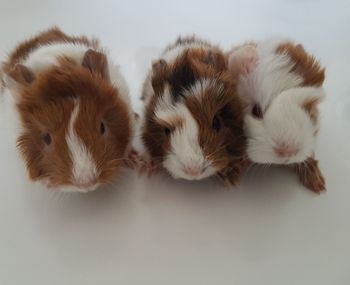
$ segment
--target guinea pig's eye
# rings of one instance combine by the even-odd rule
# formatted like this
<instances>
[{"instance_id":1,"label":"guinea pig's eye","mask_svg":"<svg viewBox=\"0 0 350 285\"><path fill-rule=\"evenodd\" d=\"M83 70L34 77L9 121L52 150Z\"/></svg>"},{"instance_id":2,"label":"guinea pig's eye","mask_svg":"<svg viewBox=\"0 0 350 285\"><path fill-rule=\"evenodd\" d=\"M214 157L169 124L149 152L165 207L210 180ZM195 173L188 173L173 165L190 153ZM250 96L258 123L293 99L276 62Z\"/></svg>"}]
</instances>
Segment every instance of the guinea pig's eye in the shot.
<instances>
[{"instance_id":1,"label":"guinea pig's eye","mask_svg":"<svg viewBox=\"0 0 350 285\"><path fill-rule=\"evenodd\" d=\"M46 145L50 145L52 143L52 139L50 134L48 133L44 133L42 138L44 142Z\"/></svg>"},{"instance_id":2,"label":"guinea pig's eye","mask_svg":"<svg viewBox=\"0 0 350 285\"><path fill-rule=\"evenodd\" d=\"M100 131L101 135L105 134L106 128L105 124L102 122L100 124Z\"/></svg>"},{"instance_id":3,"label":"guinea pig's eye","mask_svg":"<svg viewBox=\"0 0 350 285\"><path fill-rule=\"evenodd\" d=\"M219 116L214 116L212 123L212 127L215 131L219 131L221 127L221 123L219 118L217 117Z\"/></svg>"},{"instance_id":4,"label":"guinea pig's eye","mask_svg":"<svg viewBox=\"0 0 350 285\"><path fill-rule=\"evenodd\" d=\"M263 118L263 114L261 108L258 104L255 104L253 107L251 112L254 117L259 119Z\"/></svg>"},{"instance_id":5,"label":"guinea pig's eye","mask_svg":"<svg viewBox=\"0 0 350 285\"><path fill-rule=\"evenodd\" d=\"M168 136L172 133L171 132L170 128L164 128L164 132L166 136Z\"/></svg>"}]
</instances>

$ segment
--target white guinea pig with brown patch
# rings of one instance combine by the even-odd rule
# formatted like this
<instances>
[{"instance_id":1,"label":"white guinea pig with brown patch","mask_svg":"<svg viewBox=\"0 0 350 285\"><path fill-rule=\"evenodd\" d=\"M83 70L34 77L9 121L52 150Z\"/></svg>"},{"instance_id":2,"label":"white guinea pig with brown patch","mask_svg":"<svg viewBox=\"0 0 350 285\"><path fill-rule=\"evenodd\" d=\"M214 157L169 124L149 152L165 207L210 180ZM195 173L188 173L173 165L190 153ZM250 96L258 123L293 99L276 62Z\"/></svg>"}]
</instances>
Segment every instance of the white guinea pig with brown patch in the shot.
<instances>
[{"instance_id":1,"label":"white guinea pig with brown patch","mask_svg":"<svg viewBox=\"0 0 350 285\"><path fill-rule=\"evenodd\" d=\"M197 180L217 175L231 184L237 183L240 175L240 165L245 148L245 138L243 134L243 121L241 101L237 95L235 82L228 72L225 56L219 48L195 37L180 38L175 43L166 48L159 59L154 62L151 70L144 84L143 97L145 109L142 138L145 146L156 165L160 165L175 178L180 178L190 180Z\"/></svg>"},{"instance_id":2,"label":"white guinea pig with brown patch","mask_svg":"<svg viewBox=\"0 0 350 285\"><path fill-rule=\"evenodd\" d=\"M5 87L9 89L15 99L18 113L21 121L22 129L17 141L19 150L23 156L29 175L32 180L44 182L47 186L66 191L74 191L85 192L95 190L99 185L111 183L113 177L118 174L130 149L133 131L133 114L130 103L126 83L118 68L112 64L107 55L99 46L97 40L91 40L83 36L79 37L69 36L65 34L57 28L53 28L19 44L3 65L5 76Z\"/></svg>"},{"instance_id":3,"label":"white guinea pig with brown patch","mask_svg":"<svg viewBox=\"0 0 350 285\"><path fill-rule=\"evenodd\" d=\"M245 114L245 132L247 136L247 156L253 163L286 165L292 166L305 186L313 191L318 193L325 190L325 181L318 167L318 163L314 158L314 153L316 138L319 129L318 106L325 96L322 86L325 76L325 72L316 59L307 53L301 45L288 41L266 41L258 43L248 43L233 49L229 54L228 61L229 69L234 77L238 78L238 92L244 104Z\"/></svg>"}]
</instances>

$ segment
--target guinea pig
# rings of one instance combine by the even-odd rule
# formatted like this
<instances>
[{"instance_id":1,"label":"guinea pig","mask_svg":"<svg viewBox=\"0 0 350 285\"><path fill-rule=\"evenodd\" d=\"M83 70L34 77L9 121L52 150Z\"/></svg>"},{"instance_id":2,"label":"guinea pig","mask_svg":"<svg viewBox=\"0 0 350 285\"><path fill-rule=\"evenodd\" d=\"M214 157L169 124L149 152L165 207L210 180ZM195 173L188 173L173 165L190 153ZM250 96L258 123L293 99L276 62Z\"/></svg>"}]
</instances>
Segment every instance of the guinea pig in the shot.
<instances>
[{"instance_id":1,"label":"guinea pig","mask_svg":"<svg viewBox=\"0 0 350 285\"><path fill-rule=\"evenodd\" d=\"M114 176L118 174L131 147L131 142L133 135L133 115L128 94L128 89L125 81L117 66L113 65L96 40L91 40L83 36L79 37L68 36L57 28L52 28L18 45L3 65L5 76L5 85L14 97L22 128L17 141L17 146L24 160L31 180L43 182L49 187L66 191L88 192L94 190L101 185L111 183Z\"/></svg>"},{"instance_id":2,"label":"guinea pig","mask_svg":"<svg viewBox=\"0 0 350 285\"><path fill-rule=\"evenodd\" d=\"M235 82L228 72L225 55L219 48L195 37L179 37L175 43L167 47L158 60L153 62L152 69L147 76L144 86L142 98L145 107L142 130L142 140L154 163L164 168L172 177L190 180L198 180L217 175L230 184L236 184L240 175L240 165L245 149L245 138L243 132L243 118L241 102L237 95Z\"/></svg>"},{"instance_id":3,"label":"guinea pig","mask_svg":"<svg viewBox=\"0 0 350 285\"><path fill-rule=\"evenodd\" d=\"M245 113L245 133L247 137L247 156L253 163L286 165L290 166L296 171L304 185L316 193L325 190L325 182L314 158L314 153L316 138L319 129L318 104L326 97L322 87L325 77L325 71L314 57L308 54L300 44L280 40L278 41L267 41L259 43L248 43L233 49L228 55L228 65L232 75L238 79L238 93L243 102Z\"/></svg>"}]
</instances>

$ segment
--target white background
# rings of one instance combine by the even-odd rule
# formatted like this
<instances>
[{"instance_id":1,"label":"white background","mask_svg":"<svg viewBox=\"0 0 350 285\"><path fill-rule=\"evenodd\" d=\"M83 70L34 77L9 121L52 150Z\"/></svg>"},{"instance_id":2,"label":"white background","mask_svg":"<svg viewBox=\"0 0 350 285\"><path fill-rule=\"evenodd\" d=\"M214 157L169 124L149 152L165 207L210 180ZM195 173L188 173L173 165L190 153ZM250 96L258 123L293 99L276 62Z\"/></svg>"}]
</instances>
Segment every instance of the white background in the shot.
<instances>
[{"instance_id":1,"label":"white background","mask_svg":"<svg viewBox=\"0 0 350 285\"><path fill-rule=\"evenodd\" d=\"M241 1L138 1L81 1L26 1L0 0L0 55L2 59L20 41L56 23L67 33L98 36L116 62L120 64L129 84L135 106L139 106L140 86L151 61L163 47L174 40L178 34L195 33L226 48L246 40L257 40L272 36L285 36L299 41L319 58L327 68L326 90L329 96L322 106L322 125L317 152L321 167L327 180L327 193L317 196L301 187L295 177L288 172L253 171L241 188L228 191L213 181L194 183L175 181L164 175L148 179L129 172L118 181L114 188L84 195L80 194L66 195L45 190L41 186L28 182L24 167L15 150L15 129L12 125L8 109L1 111L0 120L0 284L85 284L270 284L286 285L293 284L341 285L350 284L350 157L349 153L350 97L349 71L350 57L350 1L304 1L300 0Z\"/></svg>"}]
</instances>

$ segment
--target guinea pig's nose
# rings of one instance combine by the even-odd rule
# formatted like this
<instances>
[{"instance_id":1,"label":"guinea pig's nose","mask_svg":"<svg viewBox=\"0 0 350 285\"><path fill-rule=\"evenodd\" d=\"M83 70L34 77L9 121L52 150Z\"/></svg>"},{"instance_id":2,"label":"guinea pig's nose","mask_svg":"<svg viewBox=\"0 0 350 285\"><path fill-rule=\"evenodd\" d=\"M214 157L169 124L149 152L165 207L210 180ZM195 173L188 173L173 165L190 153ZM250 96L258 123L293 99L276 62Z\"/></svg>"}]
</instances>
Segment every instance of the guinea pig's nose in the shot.
<instances>
[{"instance_id":1,"label":"guinea pig's nose","mask_svg":"<svg viewBox=\"0 0 350 285\"><path fill-rule=\"evenodd\" d=\"M287 144L280 144L276 146L273 149L277 156L283 158L289 158L295 155L299 152L299 149L293 146L291 146Z\"/></svg>"},{"instance_id":2,"label":"guinea pig's nose","mask_svg":"<svg viewBox=\"0 0 350 285\"><path fill-rule=\"evenodd\" d=\"M96 179L93 179L91 180L78 183L76 183L76 187L78 187L82 192L86 192L90 191L91 188L92 190L97 183Z\"/></svg>"},{"instance_id":3,"label":"guinea pig's nose","mask_svg":"<svg viewBox=\"0 0 350 285\"><path fill-rule=\"evenodd\" d=\"M197 166L185 166L183 169L184 173L190 176L191 176L195 177L200 175L203 174L203 173L205 169L203 167Z\"/></svg>"}]
</instances>

